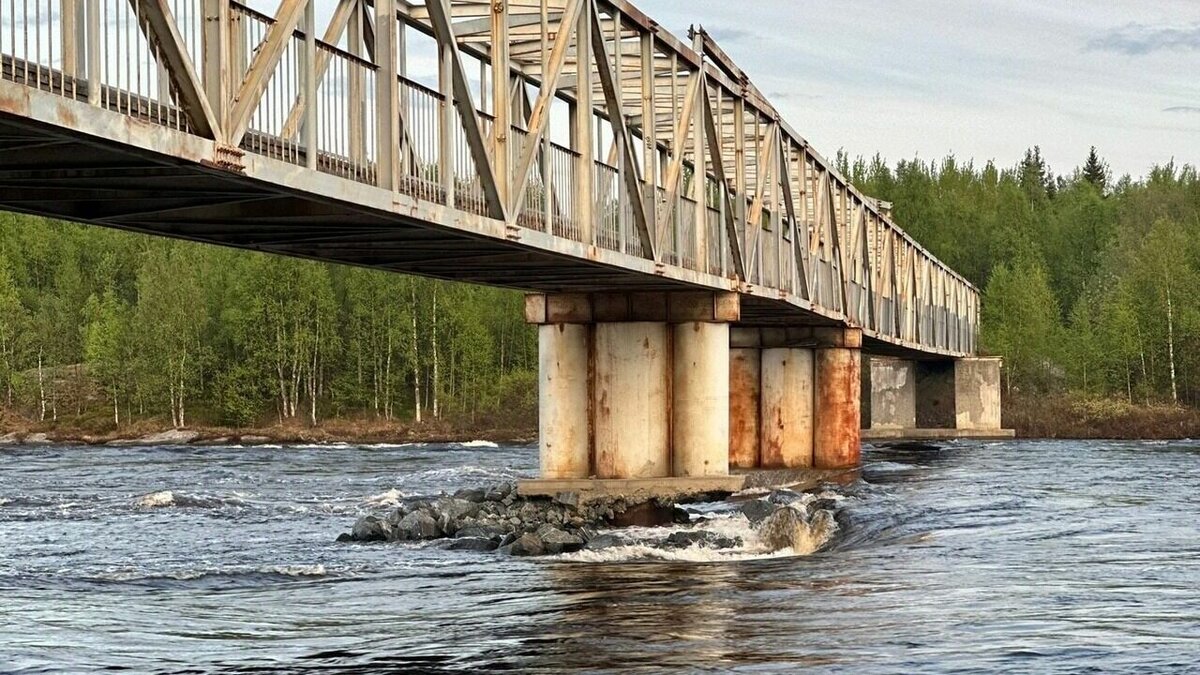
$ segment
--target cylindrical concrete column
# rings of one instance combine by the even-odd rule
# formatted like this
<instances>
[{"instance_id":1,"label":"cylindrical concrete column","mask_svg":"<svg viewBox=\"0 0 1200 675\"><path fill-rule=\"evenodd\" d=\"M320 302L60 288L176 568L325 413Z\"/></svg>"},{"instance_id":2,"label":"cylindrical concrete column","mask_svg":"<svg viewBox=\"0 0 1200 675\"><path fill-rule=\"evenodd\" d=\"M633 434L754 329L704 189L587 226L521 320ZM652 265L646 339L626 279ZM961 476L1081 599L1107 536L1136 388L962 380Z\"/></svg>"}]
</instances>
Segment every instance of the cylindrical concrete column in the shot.
<instances>
[{"instance_id":1,"label":"cylindrical concrete column","mask_svg":"<svg viewBox=\"0 0 1200 675\"><path fill-rule=\"evenodd\" d=\"M667 477L671 474L669 422L670 389L668 324L655 322L628 322L624 323L600 323L595 325L593 398L594 422L595 470L597 478L613 479Z\"/></svg>"},{"instance_id":2,"label":"cylindrical concrete column","mask_svg":"<svg viewBox=\"0 0 1200 675\"><path fill-rule=\"evenodd\" d=\"M725 323L688 322L674 325L673 340L672 473L677 477L715 476L728 475L730 432L730 370L729 325Z\"/></svg>"},{"instance_id":3,"label":"cylindrical concrete column","mask_svg":"<svg viewBox=\"0 0 1200 675\"><path fill-rule=\"evenodd\" d=\"M735 348L730 350L729 399L729 424L730 428L729 461L731 468L751 469L759 467L760 425L761 349L756 348Z\"/></svg>"},{"instance_id":4,"label":"cylindrical concrete column","mask_svg":"<svg viewBox=\"0 0 1200 675\"><path fill-rule=\"evenodd\" d=\"M860 350L844 348L822 348L816 350L816 380L814 450L814 467L821 469L832 469L859 466L861 459L861 413L860 406L861 384L861 365Z\"/></svg>"},{"instance_id":5,"label":"cylindrical concrete column","mask_svg":"<svg viewBox=\"0 0 1200 675\"><path fill-rule=\"evenodd\" d=\"M795 468L813 466L813 407L814 403L813 382L813 353L811 349L788 348L770 348L761 351L761 402L760 427L761 431L760 464L763 468Z\"/></svg>"},{"instance_id":6,"label":"cylindrical concrete column","mask_svg":"<svg viewBox=\"0 0 1200 675\"><path fill-rule=\"evenodd\" d=\"M589 399L588 375L589 353L588 326L573 324L549 324L539 326L539 422L540 476L546 479L588 478L591 474L589 455L589 423L588 419Z\"/></svg>"}]
</instances>

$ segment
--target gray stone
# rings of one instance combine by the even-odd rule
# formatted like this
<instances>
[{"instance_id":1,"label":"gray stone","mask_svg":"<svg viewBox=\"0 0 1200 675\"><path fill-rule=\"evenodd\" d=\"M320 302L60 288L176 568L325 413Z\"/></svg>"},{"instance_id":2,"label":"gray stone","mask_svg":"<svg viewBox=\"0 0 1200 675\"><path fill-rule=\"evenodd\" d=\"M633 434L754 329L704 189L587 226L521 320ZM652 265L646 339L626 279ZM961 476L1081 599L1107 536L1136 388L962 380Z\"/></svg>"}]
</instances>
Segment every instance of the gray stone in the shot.
<instances>
[{"instance_id":1,"label":"gray stone","mask_svg":"<svg viewBox=\"0 0 1200 675\"><path fill-rule=\"evenodd\" d=\"M463 500L478 504L485 501L487 491L482 488L464 488L459 490L454 494L454 498Z\"/></svg>"},{"instance_id":2,"label":"gray stone","mask_svg":"<svg viewBox=\"0 0 1200 675\"><path fill-rule=\"evenodd\" d=\"M588 539L584 549L591 550L600 550L613 547L622 546L627 544L626 540L619 536L614 534L599 534Z\"/></svg>"},{"instance_id":3,"label":"gray stone","mask_svg":"<svg viewBox=\"0 0 1200 675\"><path fill-rule=\"evenodd\" d=\"M387 539L386 532L383 522L377 516L365 516L357 521L352 528L351 537L356 541L364 542L379 541L383 541Z\"/></svg>"},{"instance_id":4,"label":"gray stone","mask_svg":"<svg viewBox=\"0 0 1200 675\"><path fill-rule=\"evenodd\" d=\"M665 542L665 547L677 549L698 546L703 548L722 549L733 548L739 546L744 542L739 538L732 538L709 531L703 530L689 530L673 532Z\"/></svg>"},{"instance_id":5,"label":"gray stone","mask_svg":"<svg viewBox=\"0 0 1200 675\"><path fill-rule=\"evenodd\" d=\"M435 519L427 511L419 510L407 514L397 524L392 538L397 541L412 540L427 540L439 538L444 533Z\"/></svg>"},{"instance_id":6,"label":"gray stone","mask_svg":"<svg viewBox=\"0 0 1200 675\"><path fill-rule=\"evenodd\" d=\"M486 552L496 550L499 545L498 541L489 538L469 537L451 539L444 547L446 550L459 551L467 551Z\"/></svg>"},{"instance_id":7,"label":"gray stone","mask_svg":"<svg viewBox=\"0 0 1200 675\"><path fill-rule=\"evenodd\" d=\"M582 538L552 525L547 524L538 528L535 535L543 544L546 554L552 554L567 553L581 550L585 543Z\"/></svg>"},{"instance_id":8,"label":"gray stone","mask_svg":"<svg viewBox=\"0 0 1200 675\"><path fill-rule=\"evenodd\" d=\"M771 503L782 506L794 503L803 500L803 494L790 490L784 490L782 489L771 492L766 499Z\"/></svg>"},{"instance_id":9,"label":"gray stone","mask_svg":"<svg viewBox=\"0 0 1200 675\"><path fill-rule=\"evenodd\" d=\"M739 510L751 523L758 523L765 519L781 507L773 503L762 499L753 499L742 504Z\"/></svg>"},{"instance_id":10,"label":"gray stone","mask_svg":"<svg viewBox=\"0 0 1200 675\"><path fill-rule=\"evenodd\" d=\"M518 538L512 543L500 549L513 556L523 557L528 556L539 556L545 554L546 551L543 542L535 535L531 533L525 533Z\"/></svg>"},{"instance_id":11,"label":"gray stone","mask_svg":"<svg viewBox=\"0 0 1200 675\"><path fill-rule=\"evenodd\" d=\"M455 538L477 538L492 539L499 541L507 534L507 530L496 526L480 525L469 525L458 530L455 534Z\"/></svg>"}]
</instances>

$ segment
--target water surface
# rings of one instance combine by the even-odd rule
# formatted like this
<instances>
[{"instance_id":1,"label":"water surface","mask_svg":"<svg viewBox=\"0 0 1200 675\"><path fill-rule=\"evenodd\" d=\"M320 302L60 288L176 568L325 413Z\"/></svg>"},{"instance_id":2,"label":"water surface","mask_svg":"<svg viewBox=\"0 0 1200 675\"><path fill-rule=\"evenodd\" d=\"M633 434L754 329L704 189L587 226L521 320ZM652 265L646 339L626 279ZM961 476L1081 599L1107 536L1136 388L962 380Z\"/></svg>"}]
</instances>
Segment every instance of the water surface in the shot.
<instances>
[{"instance_id":1,"label":"water surface","mask_svg":"<svg viewBox=\"0 0 1200 675\"><path fill-rule=\"evenodd\" d=\"M1108 672L1187 671L1200 666L1200 443L1017 442L910 450L868 448L862 482L840 490L840 531L826 549L810 556L770 556L754 551L661 553L631 548L602 557L528 560L410 545L334 544L360 514L379 511L399 498L533 475L536 448L464 445L154 448L45 447L0 449L0 672L70 672L117 668L141 672L195 672L628 671L685 670L775 672L803 667L845 672ZM714 528L750 532L726 506L715 505Z\"/></svg>"}]
</instances>

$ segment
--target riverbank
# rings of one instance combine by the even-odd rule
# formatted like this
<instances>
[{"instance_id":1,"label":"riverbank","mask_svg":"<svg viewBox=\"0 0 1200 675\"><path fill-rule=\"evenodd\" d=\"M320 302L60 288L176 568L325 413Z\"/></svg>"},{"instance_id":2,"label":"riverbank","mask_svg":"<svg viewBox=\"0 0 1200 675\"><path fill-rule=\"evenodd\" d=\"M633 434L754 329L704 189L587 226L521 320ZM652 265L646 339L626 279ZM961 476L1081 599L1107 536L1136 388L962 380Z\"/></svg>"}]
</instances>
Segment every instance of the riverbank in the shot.
<instances>
[{"instance_id":1,"label":"riverbank","mask_svg":"<svg viewBox=\"0 0 1200 675\"><path fill-rule=\"evenodd\" d=\"M138 445L213 445L236 444L243 445L345 443L355 444L465 442L482 439L507 444L526 444L536 440L536 424L515 422L510 425L481 424L443 420L413 424L376 420L336 419L325 421L316 426L297 423L250 427L192 426L177 430L168 424L142 420L115 430L98 431L69 424L37 423L11 416L0 417L0 445L33 444Z\"/></svg>"},{"instance_id":2,"label":"riverbank","mask_svg":"<svg viewBox=\"0 0 1200 675\"><path fill-rule=\"evenodd\" d=\"M1003 413L1003 427L1014 429L1018 438L1101 439L1136 440L1171 440L1200 438L1200 410L1188 407L1159 404L1131 404L1126 401L1106 399L1083 399L1060 394L1043 396L1015 395L1005 399Z\"/></svg>"}]
</instances>

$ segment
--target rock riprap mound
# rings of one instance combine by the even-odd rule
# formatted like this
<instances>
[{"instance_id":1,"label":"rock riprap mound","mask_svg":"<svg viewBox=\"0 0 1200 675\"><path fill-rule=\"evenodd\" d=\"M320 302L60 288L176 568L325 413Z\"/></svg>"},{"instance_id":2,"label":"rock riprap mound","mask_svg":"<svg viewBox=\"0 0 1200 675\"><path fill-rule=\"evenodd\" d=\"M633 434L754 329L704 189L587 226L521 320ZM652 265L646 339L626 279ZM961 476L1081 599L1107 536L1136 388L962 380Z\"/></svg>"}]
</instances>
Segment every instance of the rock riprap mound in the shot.
<instances>
[{"instance_id":1,"label":"rock riprap mound","mask_svg":"<svg viewBox=\"0 0 1200 675\"><path fill-rule=\"evenodd\" d=\"M484 488L462 489L452 495L423 498L406 498L391 512L361 517L350 531L337 539L344 542L428 542L440 539L438 545L448 550L487 552L495 551L514 556L538 556L608 549L637 543L667 550L697 548L718 550L742 547L752 540L755 547L768 552L789 549L798 554L810 554L826 544L838 527L834 517L835 501L826 497L780 489L760 498L731 502L723 514L747 526L744 535L705 529L704 525L715 517L708 513L690 513L674 503L658 501L631 502L619 497L602 496L585 499L576 493L561 493L553 498L520 496L512 482ZM627 536L618 528L629 527L639 536Z\"/></svg>"}]
</instances>

